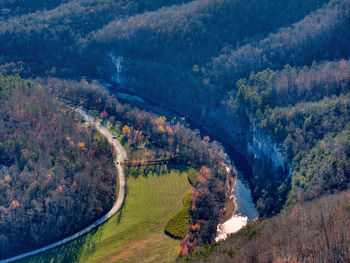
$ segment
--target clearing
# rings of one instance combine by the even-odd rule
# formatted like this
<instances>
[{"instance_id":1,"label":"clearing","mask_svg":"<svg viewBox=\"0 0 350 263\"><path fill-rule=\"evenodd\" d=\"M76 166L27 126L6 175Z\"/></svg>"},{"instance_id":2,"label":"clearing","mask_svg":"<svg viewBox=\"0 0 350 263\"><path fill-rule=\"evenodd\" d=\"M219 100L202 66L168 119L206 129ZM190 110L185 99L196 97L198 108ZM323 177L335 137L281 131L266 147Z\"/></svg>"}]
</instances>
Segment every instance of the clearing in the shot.
<instances>
[{"instance_id":1,"label":"clearing","mask_svg":"<svg viewBox=\"0 0 350 263\"><path fill-rule=\"evenodd\" d=\"M166 262L173 261L176 257L179 244L179 240L174 240L164 234L164 228L167 220L183 207L182 200L185 195L191 188L187 178L187 173L176 170L170 170L169 172L152 174L146 176L140 175L136 179L130 176L127 180L127 195L124 206L121 211L104 224L91 233L73 242L47 252L21 261L22 262Z\"/></svg>"}]
</instances>

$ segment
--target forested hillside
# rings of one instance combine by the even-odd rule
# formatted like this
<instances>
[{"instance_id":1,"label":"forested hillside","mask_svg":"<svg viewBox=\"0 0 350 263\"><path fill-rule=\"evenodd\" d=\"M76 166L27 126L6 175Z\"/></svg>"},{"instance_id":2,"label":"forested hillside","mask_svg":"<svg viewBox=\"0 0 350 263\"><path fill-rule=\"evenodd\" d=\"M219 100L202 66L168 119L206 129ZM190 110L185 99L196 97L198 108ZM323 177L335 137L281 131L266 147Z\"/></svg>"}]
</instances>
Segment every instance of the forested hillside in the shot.
<instances>
[{"instance_id":1,"label":"forested hillside","mask_svg":"<svg viewBox=\"0 0 350 263\"><path fill-rule=\"evenodd\" d=\"M18 174L35 172L39 166L48 174L60 163L47 157L42 161L42 152L51 151L51 147L63 147L60 159L75 163L78 158L70 147L81 141L87 149L80 152L80 159L97 158L96 165L109 163L111 155L96 158L95 151L108 151L107 146L101 149L88 148L97 139L93 131L84 132L72 121L73 115L59 103L82 105L103 114L104 118L112 123L125 122L130 129L123 140L137 148L144 137L175 155L179 162L187 162L201 171L197 176L200 180L194 184L196 192L192 195L193 219L187 236L182 243L181 255L191 254L197 246L213 241L227 194L224 190L226 177L222 163L226 161L221 146L190 131L181 124L120 103L95 83L92 79L114 80L115 73L120 77L112 88L146 98L180 115L187 116L245 157L250 165L240 176L249 186L253 200L261 218L267 218L282 214L266 224L278 224L274 220L286 221L289 213L301 206L310 217L317 208L317 200L323 196L345 191L350 185L350 0L166 0L162 1L146 0L62 0L42 1L6 0L0 3L0 73L7 75L17 74L25 78L33 78L42 88L13 77L1 77L2 122L1 127L1 160L3 175L5 211L22 211L35 196L44 196L40 191L52 194L61 184L60 180L50 186L29 190L23 185L11 185L14 181L6 177L8 166ZM346 206L338 200L349 196L341 193L335 197L328 197L320 201L330 217L335 212L335 218L349 218ZM243 257L248 262L275 260L285 262L293 260L288 254L276 257ZM346 239L338 239L335 251L328 243L325 258L338 251ZM71 168L59 168L69 174L70 169L93 169L75 164L67 165ZM297 229L307 229L293 216L290 220ZM302 253L306 261L315 258L299 247L297 253ZM0 244L7 244L13 236L0 235ZM16 191L30 192L21 201L16 195ZM54 137L52 141L44 140L41 131ZM330 211L326 203L331 203L340 208ZM31 176L17 179L37 182ZM293 248L303 239L292 239ZM259 253L266 253L266 247L259 249L252 240ZM235 249L226 261L234 260ZM315 225L325 223L317 216ZM103 210L112 200L105 200ZM92 206L96 208L102 205L92 202ZM315 245L315 252L324 249ZM0 223L6 222L12 220L6 217ZM29 234L35 237L37 228ZM59 229L60 233L67 233L66 229ZM14 249L3 246L3 251ZM278 236L286 234L280 229ZM42 125L53 120L52 125Z\"/></svg>"},{"instance_id":2,"label":"forested hillside","mask_svg":"<svg viewBox=\"0 0 350 263\"><path fill-rule=\"evenodd\" d=\"M95 131L82 127L76 115L68 108L60 104L50 91L29 81L25 81L17 77L6 77L0 74L0 139L0 259L55 241L79 230L107 211L113 204L116 188L116 170L114 169L112 152L109 145L102 136Z\"/></svg>"},{"instance_id":3,"label":"forested hillside","mask_svg":"<svg viewBox=\"0 0 350 263\"><path fill-rule=\"evenodd\" d=\"M311 67L293 68L288 65L281 71L265 70L256 74L251 73L249 78L237 81L236 90L231 92L230 99L226 102L226 106L231 115L233 120L238 121L246 116L252 125L251 134L262 132L271 137L275 143L279 146L285 160L291 170L292 177L286 177L286 171L266 171L266 164L261 164L257 166L255 178L248 179L253 187L255 198L259 199L258 208L262 214L281 208L287 198L289 204L299 201L308 200L326 193L347 188L349 183L349 145L350 104L349 103L350 87L349 60L334 61L318 64L314 61ZM273 181L266 181L267 174L274 177Z\"/></svg>"},{"instance_id":4,"label":"forested hillside","mask_svg":"<svg viewBox=\"0 0 350 263\"><path fill-rule=\"evenodd\" d=\"M253 8L254 4L265 10L267 3L228 1L195 1L182 5L136 15L109 23L95 34L95 38L100 45L130 59L126 64L126 76L136 90L159 99L211 128L221 127L222 133L230 136L229 142L249 156L254 164L254 177L247 179L253 191L253 196L261 215L270 215L277 212L284 206L287 199L289 204L299 200L309 199L335 189L345 189L349 182L348 145L340 146L341 151L333 157L334 170L327 169L324 163L320 175L318 168L327 159L321 154L310 167L310 161L302 160L321 147L336 136L346 133L349 121L348 95L350 78L348 57L350 53L348 42L350 35L350 6L348 1L335 0L328 2L307 2L302 9L285 1L281 5L269 0L268 10L260 12ZM252 144L257 132L262 133L276 143L282 154L285 163L282 171L271 167L269 157L256 159L247 145ZM325 178L333 178L330 187ZM283 9L283 4L290 5L290 9ZM240 12L244 17L236 16Z\"/></svg>"},{"instance_id":5,"label":"forested hillside","mask_svg":"<svg viewBox=\"0 0 350 263\"><path fill-rule=\"evenodd\" d=\"M284 263L297 262L349 262L350 243L348 218L350 217L350 204L349 206L350 193L348 189L347 191L333 195L327 196L314 201L296 205L291 209L284 211L279 215L273 218L260 222L251 223L240 231L223 242L213 244L197 251L190 256L178 261L187 263L202 262L216 262L220 263L237 262L254 262L258 263L263 262L280 262Z\"/></svg>"}]
</instances>

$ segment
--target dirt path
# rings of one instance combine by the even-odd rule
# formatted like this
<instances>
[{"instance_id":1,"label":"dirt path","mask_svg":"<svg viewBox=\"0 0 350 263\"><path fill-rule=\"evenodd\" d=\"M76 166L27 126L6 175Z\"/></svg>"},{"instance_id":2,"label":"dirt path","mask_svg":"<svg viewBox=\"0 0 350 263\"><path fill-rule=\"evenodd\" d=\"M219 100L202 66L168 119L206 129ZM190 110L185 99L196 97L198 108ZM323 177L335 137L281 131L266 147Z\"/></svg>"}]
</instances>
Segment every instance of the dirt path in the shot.
<instances>
[{"instance_id":1,"label":"dirt path","mask_svg":"<svg viewBox=\"0 0 350 263\"><path fill-rule=\"evenodd\" d=\"M52 244L33 251L22 254L0 261L2 263L12 262L26 257L35 255L49 250L70 242L90 232L91 230L105 222L117 213L122 206L125 199L125 191L126 181L124 172L122 166L119 164L127 159L127 154L125 150L117 139L113 139L114 136L104 127L91 116L84 111L79 108L73 108L74 112L75 111L84 117L89 125L94 126L108 141L113 147L114 152L115 156L114 163L117 169L118 175L118 196L116 201L110 211L105 215L90 225L78 232L70 236Z\"/></svg>"}]
</instances>

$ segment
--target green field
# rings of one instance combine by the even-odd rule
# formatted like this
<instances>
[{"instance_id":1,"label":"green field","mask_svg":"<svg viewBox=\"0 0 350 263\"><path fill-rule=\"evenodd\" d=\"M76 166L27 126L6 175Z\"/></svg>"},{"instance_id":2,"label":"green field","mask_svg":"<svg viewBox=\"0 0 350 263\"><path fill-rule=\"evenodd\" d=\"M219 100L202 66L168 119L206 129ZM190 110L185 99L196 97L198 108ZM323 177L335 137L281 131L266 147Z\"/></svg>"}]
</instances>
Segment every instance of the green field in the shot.
<instances>
[{"instance_id":1,"label":"green field","mask_svg":"<svg viewBox=\"0 0 350 263\"><path fill-rule=\"evenodd\" d=\"M156 174L150 174L147 176L129 177L127 183L127 196L123 210L95 231L71 243L43 254L21 261L24 262L167 262L175 259L179 245L179 241L172 239L164 234L164 228L167 220L183 207L182 199L190 189L186 172L181 172L178 170L172 170L162 175Z\"/></svg>"}]
</instances>

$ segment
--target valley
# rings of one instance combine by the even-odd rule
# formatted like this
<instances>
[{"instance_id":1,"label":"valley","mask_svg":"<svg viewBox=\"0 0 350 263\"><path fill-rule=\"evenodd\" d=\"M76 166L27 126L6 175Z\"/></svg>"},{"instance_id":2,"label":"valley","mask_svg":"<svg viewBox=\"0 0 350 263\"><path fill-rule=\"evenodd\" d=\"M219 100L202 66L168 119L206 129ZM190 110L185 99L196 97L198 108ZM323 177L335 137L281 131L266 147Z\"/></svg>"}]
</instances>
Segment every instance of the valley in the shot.
<instances>
[{"instance_id":1,"label":"valley","mask_svg":"<svg viewBox=\"0 0 350 263\"><path fill-rule=\"evenodd\" d=\"M5 0L0 3L0 262L152 262L187 263L202 262L239 263L294 262L347 263L350 259L349 214L350 154L350 2L346 0L163 0L57 0L39 1Z\"/></svg>"}]
</instances>

